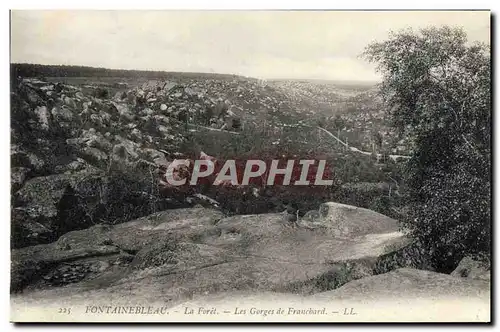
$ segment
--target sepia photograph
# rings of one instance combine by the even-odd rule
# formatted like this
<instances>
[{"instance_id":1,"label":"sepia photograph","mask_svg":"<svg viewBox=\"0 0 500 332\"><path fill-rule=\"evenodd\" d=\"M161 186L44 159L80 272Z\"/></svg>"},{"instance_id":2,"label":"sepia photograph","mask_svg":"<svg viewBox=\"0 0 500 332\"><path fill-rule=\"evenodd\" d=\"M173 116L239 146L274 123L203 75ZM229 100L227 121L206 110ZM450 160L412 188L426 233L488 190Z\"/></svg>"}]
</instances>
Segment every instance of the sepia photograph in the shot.
<instances>
[{"instance_id":1,"label":"sepia photograph","mask_svg":"<svg viewBox=\"0 0 500 332\"><path fill-rule=\"evenodd\" d=\"M10 317L12 323L162 322L455 323L492 323L491 265L492 259L492 12L485 10L39 10L10 10Z\"/></svg>"}]
</instances>

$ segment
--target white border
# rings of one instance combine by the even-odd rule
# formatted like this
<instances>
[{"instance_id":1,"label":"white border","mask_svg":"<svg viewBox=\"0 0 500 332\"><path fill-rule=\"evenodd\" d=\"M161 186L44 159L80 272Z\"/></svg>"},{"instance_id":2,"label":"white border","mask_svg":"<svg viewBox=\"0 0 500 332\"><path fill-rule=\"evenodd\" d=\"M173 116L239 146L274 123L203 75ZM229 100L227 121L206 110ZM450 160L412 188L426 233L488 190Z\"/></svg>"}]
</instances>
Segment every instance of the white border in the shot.
<instances>
[{"instance_id":1,"label":"white border","mask_svg":"<svg viewBox=\"0 0 500 332\"><path fill-rule=\"evenodd\" d=\"M353 10L370 9L374 10L393 9L403 10L450 9L491 9L494 14L498 13L498 1L463 1L421 0L417 2L389 1L358 1L354 0L330 2L316 0L298 1L289 0L285 1L267 0L224 1L218 0L208 1L196 0L157 1L150 0L132 1L128 0L116 1L91 0L79 1L48 0L44 1L19 1L3 1L0 17L2 21L0 35L3 47L1 54L1 74L2 108L0 112L0 124L5 127L0 132L0 142L4 158L1 164L2 196L0 203L4 218L3 223L4 231L1 251L2 263L1 281L4 303L1 320L5 327L3 331L15 329L12 324L7 325L9 312L9 273L10 260L9 237L10 195L9 191L10 177L10 171L8 157L10 135L9 102L9 16L8 9L207 9L211 10L220 9L235 9L239 10L252 9L322 9ZM266 329L281 330L290 326L253 326L252 329ZM197 327L189 327L162 325L157 328L172 330L181 329L192 329ZM101 330L112 328L123 330L124 326L100 326L94 328ZM153 327L149 325L141 326L125 327L129 329L141 329ZM495 156L499 148L498 134L495 135ZM500 226L495 220L495 239L497 239ZM440 326L419 326L428 330L438 329ZM335 329L354 328L351 326L328 326ZM32 330L40 326L23 327L27 330ZM498 195L495 195L495 203L500 203ZM58 326L47 326L41 328L52 329ZM356 326L355 329L362 329L368 326ZM495 124L496 126L498 115L494 114ZM498 86L495 86L494 96L497 92ZM498 170L498 160L494 171ZM498 266L495 259L496 271L498 271ZM495 45L498 38L495 33ZM67 329L67 325L58 328ZM236 326L226 326L231 329ZM313 326L303 326L308 329ZM496 251L494 257L498 257ZM210 326L202 326L206 328Z\"/></svg>"}]
</instances>

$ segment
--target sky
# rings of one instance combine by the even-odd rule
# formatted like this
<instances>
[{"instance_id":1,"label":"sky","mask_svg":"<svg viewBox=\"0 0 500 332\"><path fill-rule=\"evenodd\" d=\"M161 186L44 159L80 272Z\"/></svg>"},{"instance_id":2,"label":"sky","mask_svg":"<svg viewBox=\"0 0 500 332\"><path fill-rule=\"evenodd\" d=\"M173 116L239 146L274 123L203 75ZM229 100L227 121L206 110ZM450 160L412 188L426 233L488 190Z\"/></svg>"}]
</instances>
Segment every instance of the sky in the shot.
<instances>
[{"instance_id":1,"label":"sky","mask_svg":"<svg viewBox=\"0 0 500 332\"><path fill-rule=\"evenodd\" d=\"M462 26L468 34L469 40L490 43L490 13L477 11L453 11L449 12L429 11L393 12L359 11L355 12L341 11L120 11L86 11L82 10L32 11L11 11L11 62L24 63L79 65L125 69L228 73L267 79L272 78L322 79L360 81L375 81L379 79L374 67L359 57L365 46L372 42L386 39L390 31L409 27L418 28L443 25Z\"/></svg>"}]
</instances>

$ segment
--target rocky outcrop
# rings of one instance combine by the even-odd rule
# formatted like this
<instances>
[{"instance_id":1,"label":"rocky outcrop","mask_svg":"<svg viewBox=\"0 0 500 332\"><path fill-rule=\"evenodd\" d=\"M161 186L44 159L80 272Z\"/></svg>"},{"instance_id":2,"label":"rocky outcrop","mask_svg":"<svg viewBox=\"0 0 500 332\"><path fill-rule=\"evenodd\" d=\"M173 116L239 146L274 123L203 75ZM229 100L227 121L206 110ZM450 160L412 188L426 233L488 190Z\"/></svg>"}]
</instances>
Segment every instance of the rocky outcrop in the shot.
<instances>
[{"instance_id":1,"label":"rocky outcrop","mask_svg":"<svg viewBox=\"0 0 500 332\"><path fill-rule=\"evenodd\" d=\"M72 281L75 293L87 290L112 292L118 295L133 287L154 287L156 295L168 298L184 298L197 294L243 289L280 291L305 294L335 288L351 280L371 275L376 259L385 253L389 244L403 237L395 228L388 232L354 235L348 237L332 237L328 224L325 228L310 229L292 224L280 214L268 214L225 217L219 210L196 208L169 210L117 225L99 225L65 234L52 244L24 248L13 251L13 261L19 266L50 266L49 270L41 268L37 280L31 268L25 272L31 276L32 284L26 285L22 283L24 273L20 272L16 274L21 281L12 280L18 291L24 288L26 292L49 288L51 276L68 274L66 279L60 277L55 284L62 284L62 280ZM22 262L27 259L39 261L30 265ZM90 266L94 266L92 273L83 273ZM78 276L69 278L73 270ZM68 260L72 265L71 269L67 267ZM378 218L374 212L373 223ZM52 288L55 295L59 291Z\"/></svg>"},{"instance_id":2,"label":"rocky outcrop","mask_svg":"<svg viewBox=\"0 0 500 332\"><path fill-rule=\"evenodd\" d=\"M356 322L364 323L371 322L404 322L408 323L423 322L491 322L490 283L486 281L455 278L450 275L415 269L403 268L387 273L363 278L349 282L337 289L304 296L271 292L228 292L211 295L200 295L186 301L181 301L173 304L169 311L174 314L178 312L183 313L186 308L215 308L222 313L217 318L226 321L239 321L272 322L330 322L334 323L345 322L351 323ZM205 316L195 313L191 315L176 315L175 319L183 320L209 321ZM235 308L238 308L240 315L235 315Z\"/></svg>"},{"instance_id":3,"label":"rocky outcrop","mask_svg":"<svg viewBox=\"0 0 500 332\"><path fill-rule=\"evenodd\" d=\"M439 299L467 298L472 299L476 298L489 299L490 290L490 286L489 282L482 280L461 279L445 274L422 270L407 268L402 268L387 273L368 277L350 282L339 288L334 290L315 295L314 297L319 299L324 298L347 299L351 300L360 299L371 301L385 301L393 299Z\"/></svg>"},{"instance_id":4,"label":"rocky outcrop","mask_svg":"<svg viewBox=\"0 0 500 332\"><path fill-rule=\"evenodd\" d=\"M70 230L86 228L91 225L94 216L90 210L94 206L104 203L99 201L104 198L96 196L93 192L99 192L93 187L103 185L103 174L92 170L85 170L71 174L60 174L30 179L25 184L15 195L15 206L13 210L12 227L12 244L17 247L55 241L57 237Z\"/></svg>"},{"instance_id":5,"label":"rocky outcrop","mask_svg":"<svg viewBox=\"0 0 500 332\"><path fill-rule=\"evenodd\" d=\"M87 228L92 225L103 223L114 224L134 219L163 209L194 205L198 202L184 203L174 198L154 196L155 183L149 174L143 179L136 175L132 176L122 172L109 173L87 165L77 160L60 169L61 173L48 176L35 177L27 181L22 188L13 195L13 201L11 231L11 247L18 248L38 244L54 242L60 236L70 231Z\"/></svg>"},{"instance_id":6,"label":"rocky outcrop","mask_svg":"<svg viewBox=\"0 0 500 332\"><path fill-rule=\"evenodd\" d=\"M395 220L379 213L364 208L333 202L327 202L320 205L319 211L310 211L302 218L302 223L311 227L322 227L329 230L333 236L341 237L356 236L368 234L373 234L389 232L398 229L398 222Z\"/></svg>"}]
</instances>

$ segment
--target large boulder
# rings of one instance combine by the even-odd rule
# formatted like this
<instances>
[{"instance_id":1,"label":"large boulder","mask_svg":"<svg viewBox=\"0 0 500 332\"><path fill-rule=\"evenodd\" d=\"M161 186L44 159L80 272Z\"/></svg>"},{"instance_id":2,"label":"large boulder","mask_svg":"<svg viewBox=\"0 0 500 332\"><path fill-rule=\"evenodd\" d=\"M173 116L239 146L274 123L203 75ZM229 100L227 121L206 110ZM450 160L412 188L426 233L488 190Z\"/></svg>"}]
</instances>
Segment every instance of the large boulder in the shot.
<instances>
[{"instance_id":1,"label":"large boulder","mask_svg":"<svg viewBox=\"0 0 500 332\"><path fill-rule=\"evenodd\" d=\"M52 108L51 112L52 116L56 122L70 122L74 119L74 115L70 109L64 106L60 107L56 107Z\"/></svg>"},{"instance_id":2,"label":"large boulder","mask_svg":"<svg viewBox=\"0 0 500 332\"><path fill-rule=\"evenodd\" d=\"M123 252L134 256L129 265L119 273L115 273L109 261L117 259L114 252L111 256L101 255L95 259L101 261L103 266L109 266L91 280L84 279L74 284L75 289L111 292L118 302L131 287L139 291L142 287L152 290L155 295L165 298L184 298L197 294L246 289L279 291L299 293L309 293L335 288L351 280L371 275L376 259L387 252L388 245L404 236L393 229L390 233L366 234L349 238L334 237L324 228L310 229L291 224L282 214L266 214L225 217L217 209L195 208L169 210L113 226L97 226L64 234L57 242L57 246L64 248L94 248L104 245L113 246Z\"/></svg>"},{"instance_id":3,"label":"large boulder","mask_svg":"<svg viewBox=\"0 0 500 332\"><path fill-rule=\"evenodd\" d=\"M45 130L49 130L50 126L51 128L52 117L46 106L39 106L34 109L34 112L38 119L38 124L41 129Z\"/></svg>"},{"instance_id":4,"label":"large boulder","mask_svg":"<svg viewBox=\"0 0 500 332\"><path fill-rule=\"evenodd\" d=\"M63 235L55 242L47 244L31 246L12 250L11 290L19 291L29 284L35 284L44 276L53 274L69 262L74 262L75 267L85 264L104 266L112 268L117 264L113 262L125 260L129 264L134 258L134 264L139 269L158 265L158 261L162 255L168 254L165 245L176 246L179 238L172 235L172 230L193 227L202 224L212 225L222 218L222 214L216 210L200 209L180 209L166 211L115 226L98 224L87 229L71 231ZM102 276L93 274L89 279ZM104 276L108 271L101 271ZM128 253L138 253L135 256ZM80 264L79 259L85 261ZM87 281L82 279L77 281Z\"/></svg>"},{"instance_id":5,"label":"large boulder","mask_svg":"<svg viewBox=\"0 0 500 332\"><path fill-rule=\"evenodd\" d=\"M465 297L472 300L477 298L488 299L490 294L490 284L488 281L456 278L447 274L438 273L430 271L407 268L401 268L390 272L361 279L350 282L337 289L319 294L314 298L329 298L371 301L398 299L426 299L433 300L457 297Z\"/></svg>"},{"instance_id":6,"label":"large boulder","mask_svg":"<svg viewBox=\"0 0 500 332\"><path fill-rule=\"evenodd\" d=\"M118 112L120 121L127 123L127 122L131 122L135 120L135 116L130 110L128 105L135 106L135 99L136 98L131 95L130 94L130 98L133 98L133 103L129 100L129 104L125 103L120 103L112 102L112 104Z\"/></svg>"},{"instance_id":7,"label":"large boulder","mask_svg":"<svg viewBox=\"0 0 500 332\"><path fill-rule=\"evenodd\" d=\"M398 230L399 226L398 221L371 210L350 205L342 204L334 202L327 202L320 205L318 212L312 210L306 214L304 220L315 227L324 227L330 231L334 236L341 236L346 237L377 233L384 233Z\"/></svg>"},{"instance_id":8,"label":"large boulder","mask_svg":"<svg viewBox=\"0 0 500 332\"><path fill-rule=\"evenodd\" d=\"M98 161L104 161L108 159L108 155L111 151L113 147L110 141L106 138L99 132L94 129L93 127L88 130L84 130L79 137L75 138L67 139L66 142L68 145L72 146L83 156L89 157L93 160Z\"/></svg>"},{"instance_id":9,"label":"large boulder","mask_svg":"<svg viewBox=\"0 0 500 332\"><path fill-rule=\"evenodd\" d=\"M84 147L81 151L82 155L87 157L94 161L99 162L108 161L109 157L107 153L97 148L93 147Z\"/></svg>"},{"instance_id":10,"label":"large boulder","mask_svg":"<svg viewBox=\"0 0 500 332\"><path fill-rule=\"evenodd\" d=\"M57 216L56 212L51 209L42 209L38 207L33 208L26 208L19 207L11 209L11 247L14 248L24 247L41 243L49 243L55 240L57 237L54 224Z\"/></svg>"},{"instance_id":11,"label":"large boulder","mask_svg":"<svg viewBox=\"0 0 500 332\"><path fill-rule=\"evenodd\" d=\"M122 159L128 161L138 160L139 156L138 150L140 149L140 145L130 140L123 138L120 136L115 136L115 140L120 143L114 145L112 149L112 157L118 159Z\"/></svg>"},{"instance_id":12,"label":"large boulder","mask_svg":"<svg viewBox=\"0 0 500 332\"><path fill-rule=\"evenodd\" d=\"M84 170L73 174L58 174L30 179L25 184L15 195L16 208L13 209L12 228L12 246L17 247L54 241L60 235L70 230L88 227L92 221L92 213L91 209L100 204L96 186L101 186L103 175L95 171Z\"/></svg>"}]
</instances>

